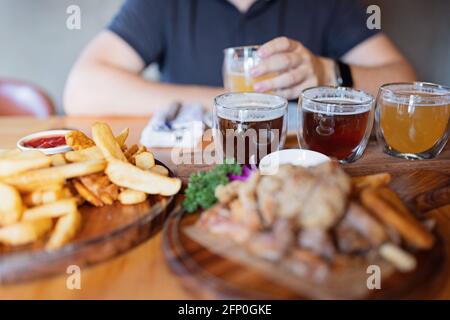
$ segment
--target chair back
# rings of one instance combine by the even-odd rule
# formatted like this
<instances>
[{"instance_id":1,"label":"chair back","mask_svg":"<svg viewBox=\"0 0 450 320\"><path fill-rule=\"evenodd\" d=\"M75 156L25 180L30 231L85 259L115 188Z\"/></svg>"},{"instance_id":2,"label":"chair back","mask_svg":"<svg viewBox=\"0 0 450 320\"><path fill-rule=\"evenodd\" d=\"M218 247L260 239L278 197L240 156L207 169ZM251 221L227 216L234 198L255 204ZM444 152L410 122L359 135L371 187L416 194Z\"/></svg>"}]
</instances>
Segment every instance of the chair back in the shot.
<instances>
[{"instance_id":1,"label":"chair back","mask_svg":"<svg viewBox=\"0 0 450 320\"><path fill-rule=\"evenodd\" d=\"M17 80L12 80L0 79L0 116L12 116L10 115L24 116L47 117L55 113L55 107L53 102L47 94L43 90L32 84Z\"/></svg>"}]
</instances>

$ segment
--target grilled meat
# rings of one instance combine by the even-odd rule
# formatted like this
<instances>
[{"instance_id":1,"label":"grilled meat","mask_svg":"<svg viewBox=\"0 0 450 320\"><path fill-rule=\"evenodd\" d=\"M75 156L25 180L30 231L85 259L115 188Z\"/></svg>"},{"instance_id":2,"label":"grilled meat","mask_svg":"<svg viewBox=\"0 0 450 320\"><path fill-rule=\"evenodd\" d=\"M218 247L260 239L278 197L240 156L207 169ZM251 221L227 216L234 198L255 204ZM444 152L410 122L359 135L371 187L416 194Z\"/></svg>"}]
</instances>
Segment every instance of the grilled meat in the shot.
<instances>
[{"instance_id":1,"label":"grilled meat","mask_svg":"<svg viewBox=\"0 0 450 320\"><path fill-rule=\"evenodd\" d=\"M331 259L335 253L335 247L332 238L328 232L322 229L314 228L301 230L298 234L298 245L302 248L309 250L322 257L326 258Z\"/></svg>"},{"instance_id":2,"label":"grilled meat","mask_svg":"<svg viewBox=\"0 0 450 320\"><path fill-rule=\"evenodd\" d=\"M288 165L280 167L276 175L265 176L261 177L260 182L257 188L257 194L259 205L264 216L273 220L273 215L276 215L287 218L295 218L299 226L305 228L314 228L329 229L341 218L344 213L349 192L351 187L350 178L344 173L340 167L332 163L326 163L316 167L312 170L300 167Z\"/></svg>"},{"instance_id":3,"label":"grilled meat","mask_svg":"<svg viewBox=\"0 0 450 320\"><path fill-rule=\"evenodd\" d=\"M289 223L286 219L278 219L275 223L272 230L254 234L247 245L250 252L262 258L273 261L280 260L288 251L294 242L294 233Z\"/></svg>"},{"instance_id":4,"label":"grilled meat","mask_svg":"<svg viewBox=\"0 0 450 320\"><path fill-rule=\"evenodd\" d=\"M388 240L388 236L380 222L379 222L365 209L360 205L355 202L351 202L347 211L340 224L340 226L351 228L367 239L371 246L378 247L384 242Z\"/></svg>"}]
</instances>

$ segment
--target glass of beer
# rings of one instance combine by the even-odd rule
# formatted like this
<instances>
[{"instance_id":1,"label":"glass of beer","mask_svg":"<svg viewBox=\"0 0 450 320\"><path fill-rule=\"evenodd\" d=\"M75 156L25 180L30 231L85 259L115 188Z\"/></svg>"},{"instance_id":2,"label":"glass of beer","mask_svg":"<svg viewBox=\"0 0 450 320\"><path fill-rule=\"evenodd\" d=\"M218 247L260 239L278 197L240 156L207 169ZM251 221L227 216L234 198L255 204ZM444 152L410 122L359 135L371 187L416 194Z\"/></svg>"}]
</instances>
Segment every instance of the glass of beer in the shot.
<instances>
[{"instance_id":1,"label":"glass of beer","mask_svg":"<svg viewBox=\"0 0 450 320\"><path fill-rule=\"evenodd\" d=\"M356 89L341 87L314 87L303 91L299 100L298 133L298 139L301 147L322 153L338 160L342 163L349 163L359 159L362 155L367 145L373 125L374 109L374 99L370 94Z\"/></svg>"},{"instance_id":2,"label":"glass of beer","mask_svg":"<svg viewBox=\"0 0 450 320\"><path fill-rule=\"evenodd\" d=\"M450 131L449 119L450 115L450 88L435 84L419 82L412 83L401 83L385 84L380 88L377 99L376 116L376 132L378 141L383 147L384 152L393 156L409 159L430 159L436 157L443 149L448 139Z\"/></svg>"},{"instance_id":3,"label":"glass of beer","mask_svg":"<svg viewBox=\"0 0 450 320\"><path fill-rule=\"evenodd\" d=\"M257 93L228 93L216 97L214 103L213 123L214 135L214 139L219 159L234 159L238 164L257 165L262 158L266 155L282 148L284 144L286 136L287 121L286 117L287 113L287 100L281 97L269 94Z\"/></svg>"},{"instance_id":4,"label":"glass of beer","mask_svg":"<svg viewBox=\"0 0 450 320\"><path fill-rule=\"evenodd\" d=\"M257 66L260 61L260 59L257 54L258 46L245 46L241 47L228 48L224 50L223 77L225 90L229 92L252 92L254 91L253 87L255 83L274 77L275 73L266 74L255 78L251 76L250 72L253 67Z\"/></svg>"}]
</instances>

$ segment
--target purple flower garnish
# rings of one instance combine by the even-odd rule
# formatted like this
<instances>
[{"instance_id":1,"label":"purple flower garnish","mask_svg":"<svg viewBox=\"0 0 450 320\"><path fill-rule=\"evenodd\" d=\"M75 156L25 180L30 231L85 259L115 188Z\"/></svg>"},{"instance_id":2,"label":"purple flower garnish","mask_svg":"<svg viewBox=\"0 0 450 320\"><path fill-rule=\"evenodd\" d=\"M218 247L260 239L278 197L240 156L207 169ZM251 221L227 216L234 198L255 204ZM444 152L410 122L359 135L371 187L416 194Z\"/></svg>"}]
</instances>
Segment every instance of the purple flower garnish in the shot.
<instances>
[{"instance_id":1,"label":"purple flower garnish","mask_svg":"<svg viewBox=\"0 0 450 320\"><path fill-rule=\"evenodd\" d=\"M227 174L230 181L237 181L235 180L241 181L245 181L250 177L254 170L255 172L257 169L256 165L251 165L251 167L245 165L242 169L242 174L240 175Z\"/></svg>"}]
</instances>

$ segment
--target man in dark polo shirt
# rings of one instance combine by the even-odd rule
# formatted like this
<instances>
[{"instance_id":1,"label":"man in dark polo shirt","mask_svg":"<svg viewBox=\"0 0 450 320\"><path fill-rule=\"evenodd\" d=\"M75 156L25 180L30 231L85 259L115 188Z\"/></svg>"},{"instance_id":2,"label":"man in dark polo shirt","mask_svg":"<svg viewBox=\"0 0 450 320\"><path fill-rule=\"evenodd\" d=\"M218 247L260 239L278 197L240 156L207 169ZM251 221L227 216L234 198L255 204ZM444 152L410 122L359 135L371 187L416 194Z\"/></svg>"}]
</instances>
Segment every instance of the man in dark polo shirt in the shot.
<instances>
[{"instance_id":1,"label":"man in dark polo shirt","mask_svg":"<svg viewBox=\"0 0 450 320\"><path fill-rule=\"evenodd\" d=\"M66 85L65 108L68 114L147 114L174 101L199 102L206 106L211 106L213 97L223 92L222 75L223 49L228 47L261 44L259 52L262 63L252 71L255 76L274 72L278 73L278 77L255 84L255 92L271 91L290 99L297 99L302 89L317 85L349 85L375 93L380 85L387 82L409 81L415 78L412 68L386 36L366 27L366 9L356 0L128 0L108 27L89 44L74 67ZM148 81L140 75L149 64L157 62L161 73L161 82Z\"/></svg>"}]
</instances>

